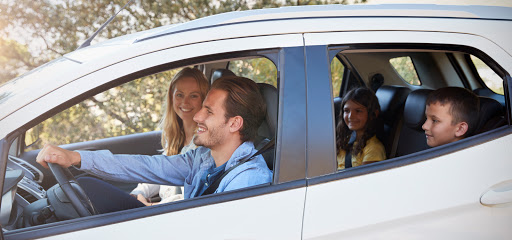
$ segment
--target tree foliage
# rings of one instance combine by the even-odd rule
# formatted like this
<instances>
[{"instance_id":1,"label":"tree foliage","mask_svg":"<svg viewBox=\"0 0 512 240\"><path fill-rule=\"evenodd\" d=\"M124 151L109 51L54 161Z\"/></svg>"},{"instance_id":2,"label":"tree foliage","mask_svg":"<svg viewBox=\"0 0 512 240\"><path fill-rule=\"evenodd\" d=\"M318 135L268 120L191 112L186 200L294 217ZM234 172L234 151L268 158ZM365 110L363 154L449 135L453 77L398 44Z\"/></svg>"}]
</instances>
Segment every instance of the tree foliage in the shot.
<instances>
[{"instance_id":1,"label":"tree foliage","mask_svg":"<svg viewBox=\"0 0 512 240\"><path fill-rule=\"evenodd\" d=\"M77 0L0 0L0 85L4 82L47 62L74 50L79 46L106 21L126 4L129 0L97 0L93 1ZM45 121L28 132L27 137L28 142L40 139L60 144L155 130L160 117L167 88L170 80L177 70L174 70L142 78L104 92L70 108ZM225 12L274 7L286 5L307 5L333 3L347 4L346 0L308 0L223 0L219 1L201 0L156 0L150 1L136 0L124 10L104 29L97 36L92 43L169 24L184 22L207 16ZM264 81L270 76L275 80L278 72L270 61L256 59L237 63L231 66L239 75L254 78ZM257 69L258 74L252 73L247 69ZM356 0L355 2L364 2L367 0ZM34 147L41 146L37 143Z\"/></svg>"}]
</instances>

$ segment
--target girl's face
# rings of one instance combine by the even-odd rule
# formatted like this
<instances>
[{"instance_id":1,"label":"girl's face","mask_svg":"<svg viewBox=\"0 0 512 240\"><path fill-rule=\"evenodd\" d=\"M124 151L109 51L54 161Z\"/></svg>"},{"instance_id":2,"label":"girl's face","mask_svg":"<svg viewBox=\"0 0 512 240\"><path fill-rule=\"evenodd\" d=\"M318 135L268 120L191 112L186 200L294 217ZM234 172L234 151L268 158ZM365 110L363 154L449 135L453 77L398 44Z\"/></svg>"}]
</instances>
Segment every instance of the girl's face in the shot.
<instances>
[{"instance_id":1,"label":"girl's face","mask_svg":"<svg viewBox=\"0 0 512 240\"><path fill-rule=\"evenodd\" d=\"M348 100L345 104L343 108L343 119L348 128L353 131L356 131L357 136L360 137L364 133L365 127L368 117L368 111L366 107L352 100Z\"/></svg>"},{"instance_id":2,"label":"girl's face","mask_svg":"<svg viewBox=\"0 0 512 240\"><path fill-rule=\"evenodd\" d=\"M181 119L185 122L189 122L193 121L193 116L200 110L202 105L202 101L199 87L195 79L191 77L183 77L178 80L175 86L174 92L172 94L173 106L174 110Z\"/></svg>"}]
</instances>

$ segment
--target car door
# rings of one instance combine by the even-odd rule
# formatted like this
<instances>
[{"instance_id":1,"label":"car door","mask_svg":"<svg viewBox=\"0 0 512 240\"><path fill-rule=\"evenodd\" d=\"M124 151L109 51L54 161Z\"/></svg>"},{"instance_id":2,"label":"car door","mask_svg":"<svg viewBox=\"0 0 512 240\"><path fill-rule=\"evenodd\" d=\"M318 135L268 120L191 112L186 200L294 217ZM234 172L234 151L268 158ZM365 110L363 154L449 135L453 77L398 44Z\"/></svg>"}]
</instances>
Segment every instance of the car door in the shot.
<instances>
[{"instance_id":1,"label":"car door","mask_svg":"<svg viewBox=\"0 0 512 240\"><path fill-rule=\"evenodd\" d=\"M5 238L37 238L46 237L56 239L127 238L141 237L145 238L209 239L300 239L301 234L305 192L305 136L299 129L304 129L305 121L305 113L304 84L305 80L302 35L298 34L283 35L221 40L186 45L154 52L129 59L89 74L45 96L46 102L36 102L26 108L35 109L41 108L33 114L45 113L49 106L72 105L68 101L76 96L103 86L104 79L115 81L124 81L126 77L139 74L147 70L158 71L162 64L176 66L207 62L219 59L229 59L242 54L263 54L267 51L274 55L280 78L279 90L278 117L273 183L267 185L191 199L152 207L128 210L121 213L112 213L53 223L5 232ZM303 120L296 120L297 115Z\"/></svg>"},{"instance_id":2,"label":"car door","mask_svg":"<svg viewBox=\"0 0 512 240\"><path fill-rule=\"evenodd\" d=\"M303 232L303 239L392 239L481 238L506 239L512 236L510 228L512 213L510 189L512 177L509 146L512 142L512 129L510 125L445 146L383 161L379 163L336 172L334 113L331 94L329 68L332 57L328 47L335 45L339 49L352 49L363 52L360 48L351 48L352 44L371 44L411 43L429 45L466 46L484 52L508 72L512 72L512 59L509 53L511 44L500 46L487 38L471 34L440 32L402 31L361 31L351 32L313 33L304 35L306 46L308 101L308 151L307 158L308 188L306 197ZM395 21L398 28L408 28ZM438 25L448 25L439 19ZM505 82L504 86L510 86L511 82ZM497 37L496 43L503 38ZM507 100L508 110L511 104ZM412 20L419 24L420 20ZM485 28L479 25L477 29Z\"/></svg>"}]
</instances>

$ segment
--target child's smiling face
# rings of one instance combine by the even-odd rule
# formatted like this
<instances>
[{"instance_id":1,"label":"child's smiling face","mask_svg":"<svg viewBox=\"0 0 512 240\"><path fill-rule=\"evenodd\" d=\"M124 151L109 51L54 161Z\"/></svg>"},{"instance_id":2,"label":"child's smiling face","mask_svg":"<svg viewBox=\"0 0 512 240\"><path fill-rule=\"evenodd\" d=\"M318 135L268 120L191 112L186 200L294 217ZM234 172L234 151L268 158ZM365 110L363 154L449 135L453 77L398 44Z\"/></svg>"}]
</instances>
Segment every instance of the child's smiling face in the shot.
<instances>
[{"instance_id":1,"label":"child's smiling face","mask_svg":"<svg viewBox=\"0 0 512 240\"><path fill-rule=\"evenodd\" d=\"M345 104L343 108L343 118L348 128L353 131L356 131L358 137L362 136L364 132L367 120L368 120L368 111L366 107L352 100L348 100Z\"/></svg>"},{"instance_id":2,"label":"child's smiling face","mask_svg":"<svg viewBox=\"0 0 512 240\"><path fill-rule=\"evenodd\" d=\"M450 111L451 104L448 103L442 106L439 102L436 102L426 106L425 114L426 116L426 120L422 127L425 132L428 147L436 147L445 144L460 140L462 135L460 131L460 125L464 123L464 122L453 124L453 117Z\"/></svg>"}]
</instances>

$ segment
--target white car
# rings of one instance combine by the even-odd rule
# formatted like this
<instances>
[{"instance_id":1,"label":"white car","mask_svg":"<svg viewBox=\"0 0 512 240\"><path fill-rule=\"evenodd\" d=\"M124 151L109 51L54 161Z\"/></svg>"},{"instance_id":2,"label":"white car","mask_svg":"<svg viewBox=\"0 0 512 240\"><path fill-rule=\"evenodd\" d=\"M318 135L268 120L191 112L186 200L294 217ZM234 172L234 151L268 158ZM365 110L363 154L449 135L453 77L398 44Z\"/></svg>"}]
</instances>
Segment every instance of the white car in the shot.
<instances>
[{"instance_id":1,"label":"white car","mask_svg":"<svg viewBox=\"0 0 512 240\"><path fill-rule=\"evenodd\" d=\"M3 186L0 215L3 239L27 239L40 238L65 239L340 239L512 239L512 129L511 125L512 61L512 8L479 6L403 5L332 5L281 8L225 13L181 24L166 26L109 40L74 51L0 86L0 180ZM35 163L37 140L27 136L60 136L62 147L74 150L108 149L115 153L144 154L159 154L160 132L145 128L136 133L80 142L70 141L75 133L90 134L99 128L77 124L68 131L39 131L37 127L42 123L59 129L59 115L87 103L92 97L115 93L127 83L147 89L153 77L186 66L196 66L212 80L228 70L275 87L265 98L269 107L263 137L276 140L276 148L266 159L273 172L273 181L269 184L159 205L106 214L78 217L66 197L49 188L57 183L52 173ZM338 116L340 97L354 86L366 86L375 90L380 103L384 130L380 138L386 147L388 160L338 171L336 161L335 127ZM447 86L467 88L479 95L482 103L478 133L465 139L435 148L428 148L421 126L424 120L425 97L431 90ZM102 119L106 112L97 109L91 112ZM137 106L130 106L127 111L137 115ZM153 91L167 91L158 86Z\"/></svg>"}]
</instances>

